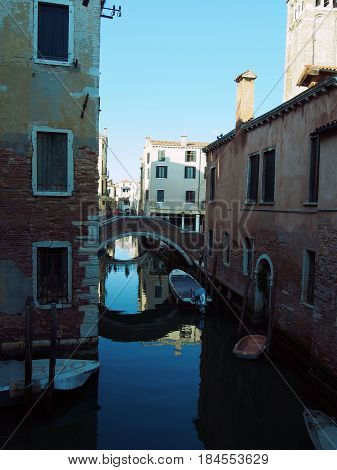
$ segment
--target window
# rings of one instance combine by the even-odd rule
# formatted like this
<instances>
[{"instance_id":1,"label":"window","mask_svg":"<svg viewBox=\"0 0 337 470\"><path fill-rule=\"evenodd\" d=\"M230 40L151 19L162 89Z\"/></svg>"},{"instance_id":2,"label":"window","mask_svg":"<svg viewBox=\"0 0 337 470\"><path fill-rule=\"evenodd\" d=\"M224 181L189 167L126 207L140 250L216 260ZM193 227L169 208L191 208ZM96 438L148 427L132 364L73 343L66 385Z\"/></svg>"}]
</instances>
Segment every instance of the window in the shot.
<instances>
[{"instance_id":1,"label":"window","mask_svg":"<svg viewBox=\"0 0 337 470\"><path fill-rule=\"evenodd\" d=\"M185 179L195 179L196 177L196 168L194 167L186 166L185 169Z\"/></svg>"},{"instance_id":2,"label":"window","mask_svg":"<svg viewBox=\"0 0 337 470\"><path fill-rule=\"evenodd\" d=\"M321 0L316 0L316 7L321 5Z\"/></svg>"},{"instance_id":3,"label":"window","mask_svg":"<svg viewBox=\"0 0 337 470\"><path fill-rule=\"evenodd\" d=\"M194 205L195 201L195 191L186 191L186 203L193 203Z\"/></svg>"},{"instance_id":4,"label":"window","mask_svg":"<svg viewBox=\"0 0 337 470\"><path fill-rule=\"evenodd\" d=\"M319 177L320 155L320 141L319 136L315 136L311 138L311 147L309 165L308 191L308 203L318 203Z\"/></svg>"},{"instance_id":5,"label":"window","mask_svg":"<svg viewBox=\"0 0 337 470\"><path fill-rule=\"evenodd\" d=\"M162 286L160 285L156 285L155 288L155 298L161 298L162 296Z\"/></svg>"},{"instance_id":6,"label":"window","mask_svg":"<svg viewBox=\"0 0 337 470\"><path fill-rule=\"evenodd\" d=\"M210 201L214 201L215 199L215 194L216 176L216 169L214 166L210 171Z\"/></svg>"},{"instance_id":7,"label":"window","mask_svg":"<svg viewBox=\"0 0 337 470\"><path fill-rule=\"evenodd\" d=\"M186 151L185 154L185 162L196 162L196 151Z\"/></svg>"},{"instance_id":8,"label":"window","mask_svg":"<svg viewBox=\"0 0 337 470\"><path fill-rule=\"evenodd\" d=\"M156 178L167 178L167 166L157 166L156 169Z\"/></svg>"},{"instance_id":9,"label":"window","mask_svg":"<svg viewBox=\"0 0 337 470\"><path fill-rule=\"evenodd\" d=\"M224 242L223 257L223 261L225 265L229 265L230 263L230 236L228 232L224 232Z\"/></svg>"},{"instance_id":10,"label":"window","mask_svg":"<svg viewBox=\"0 0 337 470\"><path fill-rule=\"evenodd\" d=\"M164 190L157 190L157 202L164 202Z\"/></svg>"},{"instance_id":11,"label":"window","mask_svg":"<svg viewBox=\"0 0 337 470\"><path fill-rule=\"evenodd\" d=\"M213 252L214 241L213 238L213 230L209 230L208 243L208 251L210 256L212 256Z\"/></svg>"},{"instance_id":12,"label":"window","mask_svg":"<svg viewBox=\"0 0 337 470\"><path fill-rule=\"evenodd\" d=\"M36 195L61 196L68 196L72 194L74 182L73 179L73 135L71 131L65 130L59 130L40 127L33 128L33 148L32 173L32 179L33 193Z\"/></svg>"},{"instance_id":13,"label":"window","mask_svg":"<svg viewBox=\"0 0 337 470\"><path fill-rule=\"evenodd\" d=\"M247 202L252 203L257 203L258 197L259 174L259 154L255 154L250 156L249 155L248 166L248 174L247 197Z\"/></svg>"},{"instance_id":14,"label":"window","mask_svg":"<svg viewBox=\"0 0 337 470\"><path fill-rule=\"evenodd\" d=\"M207 167L205 167L204 170L204 179L206 179L207 175Z\"/></svg>"},{"instance_id":15,"label":"window","mask_svg":"<svg viewBox=\"0 0 337 470\"><path fill-rule=\"evenodd\" d=\"M246 275L251 275L252 273L253 264L254 248L254 241L253 239L249 237L245 237L243 241L243 273Z\"/></svg>"},{"instance_id":16,"label":"window","mask_svg":"<svg viewBox=\"0 0 337 470\"><path fill-rule=\"evenodd\" d=\"M147 164L151 163L150 162L150 153L147 153Z\"/></svg>"},{"instance_id":17,"label":"window","mask_svg":"<svg viewBox=\"0 0 337 470\"><path fill-rule=\"evenodd\" d=\"M47 0L41 1L35 0L34 8L35 12L35 28L34 51L35 60L38 62L59 65L70 65L73 61L73 17L74 13L72 0Z\"/></svg>"},{"instance_id":18,"label":"window","mask_svg":"<svg viewBox=\"0 0 337 470\"><path fill-rule=\"evenodd\" d=\"M314 304L315 275L315 252L310 250L304 249L303 270L302 293L302 301L307 304L311 306Z\"/></svg>"},{"instance_id":19,"label":"window","mask_svg":"<svg viewBox=\"0 0 337 470\"><path fill-rule=\"evenodd\" d=\"M273 204L275 197L275 159L276 153L275 149L271 149L273 150L268 150L264 152L263 157L263 167L262 190L262 202L267 203Z\"/></svg>"},{"instance_id":20,"label":"window","mask_svg":"<svg viewBox=\"0 0 337 470\"><path fill-rule=\"evenodd\" d=\"M331 0L324 0L324 7L327 7L329 5L330 1Z\"/></svg>"},{"instance_id":21,"label":"window","mask_svg":"<svg viewBox=\"0 0 337 470\"><path fill-rule=\"evenodd\" d=\"M147 179L150 179L150 168L148 168L147 171Z\"/></svg>"},{"instance_id":22,"label":"window","mask_svg":"<svg viewBox=\"0 0 337 470\"><path fill-rule=\"evenodd\" d=\"M149 190L146 190L145 193L145 200L148 201L149 201Z\"/></svg>"},{"instance_id":23,"label":"window","mask_svg":"<svg viewBox=\"0 0 337 470\"><path fill-rule=\"evenodd\" d=\"M337 0L333 0L333 8L337 8Z\"/></svg>"},{"instance_id":24,"label":"window","mask_svg":"<svg viewBox=\"0 0 337 470\"><path fill-rule=\"evenodd\" d=\"M38 242L33 244L33 271L34 297L41 308L45 308L50 307L53 302L59 307L70 304L71 300L72 279L71 276L72 271L71 254L71 244L67 242L60 242L46 241L44 242Z\"/></svg>"},{"instance_id":25,"label":"window","mask_svg":"<svg viewBox=\"0 0 337 470\"><path fill-rule=\"evenodd\" d=\"M158 150L158 161L162 162L165 161L165 150Z\"/></svg>"}]
</instances>

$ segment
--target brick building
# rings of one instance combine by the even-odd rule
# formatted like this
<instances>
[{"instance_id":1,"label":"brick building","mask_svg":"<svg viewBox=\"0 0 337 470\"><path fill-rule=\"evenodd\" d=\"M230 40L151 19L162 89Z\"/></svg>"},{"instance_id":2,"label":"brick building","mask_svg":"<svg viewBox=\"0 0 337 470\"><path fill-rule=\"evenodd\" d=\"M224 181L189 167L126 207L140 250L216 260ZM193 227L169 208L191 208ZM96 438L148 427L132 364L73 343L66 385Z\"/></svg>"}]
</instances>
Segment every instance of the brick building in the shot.
<instances>
[{"instance_id":1,"label":"brick building","mask_svg":"<svg viewBox=\"0 0 337 470\"><path fill-rule=\"evenodd\" d=\"M8 0L0 6L0 163L0 336L1 354L15 354L21 350L24 333L24 318L22 314L27 297L33 296L37 308L33 323L35 348L47 344L51 303L58 305L58 332L60 345L69 346L80 344L90 347L96 344L97 339L98 233L98 170L99 62L101 9L104 3L97 0L86 2L79 0Z\"/></svg>"},{"instance_id":2,"label":"brick building","mask_svg":"<svg viewBox=\"0 0 337 470\"><path fill-rule=\"evenodd\" d=\"M207 271L214 274L216 281L233 302L241 303L249 276L251 280L248 298L250 321L257 323L266 319L268 296L277 272L277 284L274 335L326 383L335 388L337 373L337 319L336 315L337 281L336 265L337 233L336 147L337 143L337 77L327 73L323 63L319 68L302 63L301 78L304 91L258 118L253 119L255 74L249 71L236 78L238 84L236 128L207 147L207 195L206 228L208 240L206 258Z\"/></svg>"}]
</instances>

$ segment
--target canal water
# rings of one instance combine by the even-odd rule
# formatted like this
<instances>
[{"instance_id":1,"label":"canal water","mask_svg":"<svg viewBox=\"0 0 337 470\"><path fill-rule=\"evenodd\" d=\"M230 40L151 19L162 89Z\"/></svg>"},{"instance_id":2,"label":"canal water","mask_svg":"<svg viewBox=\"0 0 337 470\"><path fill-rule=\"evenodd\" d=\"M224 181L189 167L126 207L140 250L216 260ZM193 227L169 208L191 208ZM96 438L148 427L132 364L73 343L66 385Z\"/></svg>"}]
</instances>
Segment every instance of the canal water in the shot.
<instances>
[{"instance_id":1,"label":"canal water","mask_svg":"<svg viewBox=\"0 0 337 470\"><path fill-rule=\"evenodd\" d=\"M312 449L303 420L303 408L299 397L309 404L304 398L303 385L292 372L283 366L272 364L266 359L255 361L240 361L233 356L232 349L237 340L236 327L224 310L210 311L204 316L179 312L169 295L168 278L170 267L154 254L139 252L137 240L130 238L115 243L101 260L101 277L99 289L102 315L100 325L99 356L102 370L80 390L55 400L53 405L46 403L39 404L20 426L26 412L24 408L0 409L0 442L10 449L266 449Z\"/></svg>"}]
</instances>

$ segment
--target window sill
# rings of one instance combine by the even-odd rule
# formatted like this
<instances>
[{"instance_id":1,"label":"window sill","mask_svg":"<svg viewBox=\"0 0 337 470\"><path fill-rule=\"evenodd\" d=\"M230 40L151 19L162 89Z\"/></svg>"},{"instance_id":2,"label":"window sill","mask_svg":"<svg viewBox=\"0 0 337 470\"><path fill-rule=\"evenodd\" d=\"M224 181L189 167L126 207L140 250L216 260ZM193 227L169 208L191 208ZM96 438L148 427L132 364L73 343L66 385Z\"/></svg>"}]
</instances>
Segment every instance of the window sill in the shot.
<instances>
[{"instance_id":1,"label":"window sill","mask_svg":"<svg viewBox=\"0 0 337 470\"><path fill-rule=\"evenodd\" d=\"M63 61L44 59L40 59L36 57L35 56L34 61L37 64L43 65L47 65L69 67L74 65L73 59L67 61Z\"/></svg>"},{"instance_id":2,"label":"window sill","mask_svg":"<svg viewBox=\"0 0 337 470\"><path fill-rule=\"evenodd\" d=\"M306 207L318 207L318 202L303 202L302 205Z\"/></svg>"},{"instance_id":3,"label":"window sill","mask_svg":"<svg viewBox=\"0 0 337 470\"><path fill-rule=\"evenodd\" d=\"M302 302L304 306L312 310L314 310L314 305L309 304L306 302Z\"/></svg>"},{"instance_id":4,"label":"window sill","mask_svg":"<svg viewBox=\"0 0 337 470\"><path fill-rule=\"evenodd\" d=\"M255 201L251 201L247 200L243 202L245 203L243 204L248 205L252 205L250 206L255 205L258 203Z\"/></svg>"},{"instance_id":5,"label":"window sill","mask_svg":"<svg viewBox=\"0 0 337 470\"><path fill-rule=\"evenodd\" d=\"M262 206L274 206L275 203L273 202L262 202L264 201L258 203L260 204L257 205Z\"/></svg>"},{"instance_id":6,"label":"window sill","mask_svg":"<svg viewBox=\"0 0 337 470\"><path fill-rule=\"evenodd\" d=\"M52 308L52 304L41 305L37 303L36 306L38 309L43 310L50 310ZM70 303L66 304L56 304L56 308L59 309L71 308L72 306L72 304Z\"/></svg>"},{"instance_id":7,"label":"window sill","mask_svg":"<svg viewBox=\"0 0 337 470\"><path fill-rule=\"evenodd\" d=\"M42 192L34 190L33 189L33 194L34 196L53 197L69 197L73 195L73 191L63 192Z\"/></svg>"}]
</instances>

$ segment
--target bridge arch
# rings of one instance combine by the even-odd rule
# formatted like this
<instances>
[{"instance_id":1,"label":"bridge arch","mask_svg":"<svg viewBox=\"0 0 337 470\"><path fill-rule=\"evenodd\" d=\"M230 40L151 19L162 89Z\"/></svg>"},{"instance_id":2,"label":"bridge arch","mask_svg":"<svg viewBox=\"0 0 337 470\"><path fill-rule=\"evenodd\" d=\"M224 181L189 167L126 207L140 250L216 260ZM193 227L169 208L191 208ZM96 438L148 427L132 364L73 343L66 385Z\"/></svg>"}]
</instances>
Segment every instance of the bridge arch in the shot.
<instances>
[{"instance_id":1,"label":"bridge arch","mask_svg":"<svg viewBox=\"0 0 337 470\"><path fill-rule=\"evenodd\" d=\"M176 243L170 239L161 234L153 232L143 231L126 231L124 232L113 235L106 240L100 244L100 250L106 249L107 245L110 243L129 236L134 237L145 237L155 239L161 241L165 243L173 248L183 256L187 263L191 266L193 266L193 261L192 259L183 248Z\"/></svg>"}]
</instances>

